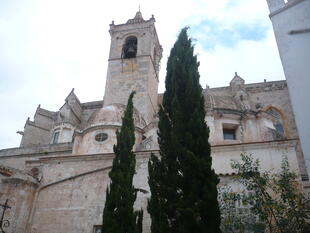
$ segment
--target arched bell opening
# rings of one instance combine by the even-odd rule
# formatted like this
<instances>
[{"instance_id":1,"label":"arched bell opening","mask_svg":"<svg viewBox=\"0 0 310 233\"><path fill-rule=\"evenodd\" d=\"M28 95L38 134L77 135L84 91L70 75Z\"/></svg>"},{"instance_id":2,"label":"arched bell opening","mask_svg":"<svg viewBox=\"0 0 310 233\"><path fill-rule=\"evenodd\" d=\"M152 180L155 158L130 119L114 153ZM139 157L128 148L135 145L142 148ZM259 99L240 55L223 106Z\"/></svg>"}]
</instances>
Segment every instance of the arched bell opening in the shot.
<instances>
[{"instance_id":1,"label":"arched bell opening","mask_svg":"<svg viewBox=\"0 0 310 233\"><path fill-rule=\"evenodd\" d=\"M123 46L122 53L122 58L127 59L131 58L135 58L137 54L137 37L133 36L130 36L126 38L125 43Z\"/></svg>"}]
</instances>

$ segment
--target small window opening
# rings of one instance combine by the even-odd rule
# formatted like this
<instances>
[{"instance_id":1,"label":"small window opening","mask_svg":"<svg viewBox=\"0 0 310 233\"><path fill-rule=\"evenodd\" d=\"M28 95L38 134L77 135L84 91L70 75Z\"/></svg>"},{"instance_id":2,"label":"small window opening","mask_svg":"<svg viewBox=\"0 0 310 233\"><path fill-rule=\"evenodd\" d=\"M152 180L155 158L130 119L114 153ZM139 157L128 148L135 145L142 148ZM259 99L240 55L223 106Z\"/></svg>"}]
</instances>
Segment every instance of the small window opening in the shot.
<instances>
[{"instance_id":1,"label":"small window opening","mask_svg":"<svg viewBox=\"0 0 310 233\"><path fill-rule=\"evenodd\" d=\"M55 132L53 136L53 143L58 143L60 132Z\"/></svg>"},{"instance_id":2,"label":"small window opening","mask_svg":"<svg viewBox=\"0 0 310 233\"><path fill-rule=\"evenodd\" d=\"M95 140L99 142L105 141L108 137L109 136L105 133L99 133L95 136Z\"/></svg>"},{"instance_id":3,"label":"small window opening","mask_svg":"<svg viewBox=\"0 0 310 233\"><path fill-rule=\"evenodd\" d=\"M236 140L236 130L234 129L227 129L223 128L223 132L224 140Z\"/></svg>"},{"instance_id":4,"label":"small window opening","mask_svg":"<svg viewBox=\"0 0 310 233\"><path fill-rule=\"evenodd\" d=\"M137 53L137 38L133 36L131 36L127 38L123 47L122 54L122 58L128 59L131 58L135 58Z\"/></svg>"}]
</instances>

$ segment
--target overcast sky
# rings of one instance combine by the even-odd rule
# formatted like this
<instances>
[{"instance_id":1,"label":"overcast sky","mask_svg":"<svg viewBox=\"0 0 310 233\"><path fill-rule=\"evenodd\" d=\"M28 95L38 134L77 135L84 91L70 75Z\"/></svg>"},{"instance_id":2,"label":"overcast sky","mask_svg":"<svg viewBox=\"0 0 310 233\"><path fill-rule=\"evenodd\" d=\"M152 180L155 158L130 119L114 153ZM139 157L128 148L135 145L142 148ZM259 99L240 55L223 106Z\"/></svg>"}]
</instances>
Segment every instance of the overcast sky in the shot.
<instances>
[{"instance_id":1,"label":"overcast sky","mask_svg":"<svg viewBox=\"0 0 310 233\"><path fill-rule=\"evenodd\" d=\"M195 39L196 50L200 63L201 86L205 87L207 83L210 87L227 86L234 75L235 70L248 83L285 79L283 73L268 13L267 4L265 0L162 0L127 1L115 0L111 1L97 0L0 0L0 101L1 107L0 148L19 147L21 136L15 132L23 129L28 115L31 120L39 103L45 109L56 111L62 106L66 97L73 87L81 102L99 100L103 99L110 40L109 25L113 19L116 24L122 24L134 16L140 6L144 19L149 19L154 13L158 36L164 50L161 66L159 92L163 92L167 57L179 31L185 26L190 26L189 35Z\"/></svg>"}]
</instances>

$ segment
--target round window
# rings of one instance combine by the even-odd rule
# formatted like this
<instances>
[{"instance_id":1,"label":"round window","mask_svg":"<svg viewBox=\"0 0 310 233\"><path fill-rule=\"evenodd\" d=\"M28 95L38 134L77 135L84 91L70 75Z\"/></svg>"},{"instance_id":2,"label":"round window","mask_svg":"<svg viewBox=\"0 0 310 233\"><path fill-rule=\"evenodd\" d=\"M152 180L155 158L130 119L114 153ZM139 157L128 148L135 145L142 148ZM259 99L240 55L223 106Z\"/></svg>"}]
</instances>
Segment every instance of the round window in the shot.
<instances>
[{"instance_id":1,"label":"round window","mask_svg":"<svg viewBox=\"0 0 310 233\"><path fill-rule=\"evenodd\" d=\"M95 140L99 142L105 141L108 137L109 136L105 133L98 133L97 135L96 133Z\"/></svg>"}]
</instances>

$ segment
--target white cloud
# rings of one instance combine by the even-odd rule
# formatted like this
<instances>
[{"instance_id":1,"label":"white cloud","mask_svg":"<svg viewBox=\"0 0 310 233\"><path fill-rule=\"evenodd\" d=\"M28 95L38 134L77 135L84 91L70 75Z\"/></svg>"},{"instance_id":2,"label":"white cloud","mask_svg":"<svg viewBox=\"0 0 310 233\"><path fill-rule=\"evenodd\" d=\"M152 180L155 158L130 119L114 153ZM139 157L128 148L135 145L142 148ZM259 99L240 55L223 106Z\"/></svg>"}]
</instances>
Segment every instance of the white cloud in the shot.
<instances>
[{"instance_id":1,"label":"white cloud","mask_svg":"<svg viewBox=\"0 0 310 233\"><path fill-rule=\"evenodd\" d=\"M0 1L0 103L3 110L0 118L3 125L0 129L0 148L18 146L20 138L15 132L23 129L26 118L33 115L38 104L47 109L57 111L70 91L74 87L77 95L82 102L103 99L108 55L110 46L109 25L113 19L116 24L124 23L135 15L141 0L125 1L118 0L106 2L99 0L31 0L27 1L18 0L14 1ZM274 41L265 1L247 0L218 0L156 1L146 0L141 5L141 10L146 20L155 14L157 32L164 49L159 91L163 93L166 62L171 48L180 29L187 25L196 25L206 18L220 23L225 28L241 22L253 25L258 23L269 27L268 36L261 42L239 41L234 48L228 48L217 46L212 52L203 50L203 46L197 42L196 51L201 62L200 72L203 86L207 83L211 86L219 86L228 85L234 71L238 71L247 83L261 81L265 78L270 79L284 79Z\"/></svg>"},{"instance_id":2,"label":"white cloud","mask_svg":"<svg viewBox=\"0 0 310 233\"><path fill-rule=\"evenodd\" d=\"M199 58L201 65L200 70L201 78L201 82L204 87L206 83L212 87L228 86L230 81L234 76L234 72L238 72L239 75L244 78L246 83L263 82L265 78L270 81L275 80L283 79L284 75L278 56L271 56L270 54L277 55L278 52L276 48L273 32L269 31L266 38L261 41L241 41L233 48L228 48L221 46L216 46L214 50L206 52L201 49L197 48L199 51Z\"/></svg>"}]
</instances>

